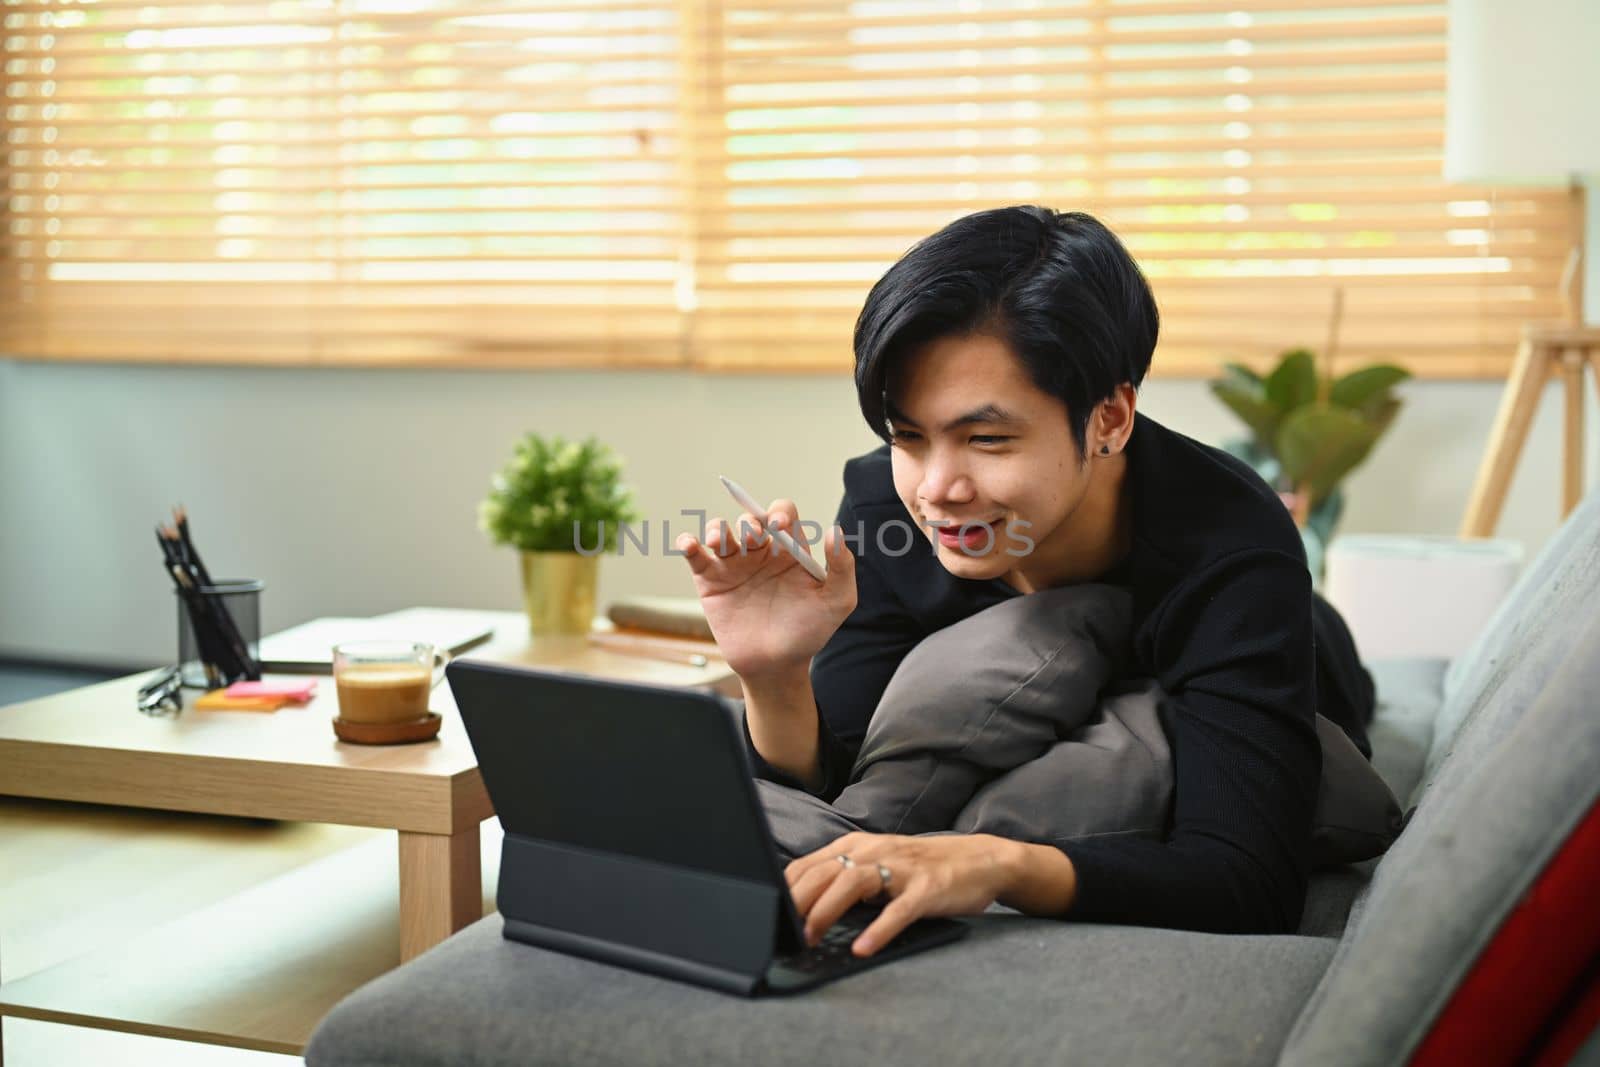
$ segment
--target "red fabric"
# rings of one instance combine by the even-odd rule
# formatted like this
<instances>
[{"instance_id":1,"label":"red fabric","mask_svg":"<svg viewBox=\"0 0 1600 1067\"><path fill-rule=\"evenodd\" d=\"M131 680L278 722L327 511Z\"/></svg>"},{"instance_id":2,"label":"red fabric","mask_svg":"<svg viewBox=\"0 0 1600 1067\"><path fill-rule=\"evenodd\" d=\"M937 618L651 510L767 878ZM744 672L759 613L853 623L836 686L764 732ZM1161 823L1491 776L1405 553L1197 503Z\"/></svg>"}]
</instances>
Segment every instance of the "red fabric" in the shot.
<instances>
[{"instance_id":1,"label":"red fabric","mask_svg":"<svg viewBox=\"0 0 1600 1067\"><path fill-rule=\"evenodd\" d=\"M1531 1067L1564 1067L1600 1025L1600 963L1590 968L1585 986L1572 1006L1556 1023L1552 1034L1540 1050Z\"/></svg>"},{"instance_id":2,"label":"red fabric","mask_svg":"<svg viewBox=\"0 0 1600 1067\"><path fill-rule=\"evenodd\" d=\"M1600 952L1600 908L1595 907L1595 886L1600 883L1600 803L1594 804L1512 910L1451 997L1409 1063L1414 1067L1456 1067L1467 1062L1479 1067L1513 1065L1532 1051L1532 1044L1563 1005L1575 982Z\"/></svg>"}]
</instances>

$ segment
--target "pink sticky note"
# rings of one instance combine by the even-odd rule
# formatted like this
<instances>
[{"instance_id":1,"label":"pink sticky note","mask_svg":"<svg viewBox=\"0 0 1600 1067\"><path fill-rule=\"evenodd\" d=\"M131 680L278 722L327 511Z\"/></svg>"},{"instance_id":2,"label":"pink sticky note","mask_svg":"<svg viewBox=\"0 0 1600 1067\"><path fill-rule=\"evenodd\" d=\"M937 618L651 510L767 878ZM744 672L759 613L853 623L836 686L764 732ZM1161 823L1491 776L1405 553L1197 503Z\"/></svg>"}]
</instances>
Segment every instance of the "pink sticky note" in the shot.
<instances>
[{"instance_id":1,"label":"pink sticky note","mask_svg":"<svg viewBox=\"0 0 1600 1067\"><path fill-rule=\"evenodd\" d=\"M318 683L313 679L296 680L246 681L235 682L224 691L227 697L261 697L276 696L299 702L309 701L314 694Z\"/></svg>"}]
</instances>

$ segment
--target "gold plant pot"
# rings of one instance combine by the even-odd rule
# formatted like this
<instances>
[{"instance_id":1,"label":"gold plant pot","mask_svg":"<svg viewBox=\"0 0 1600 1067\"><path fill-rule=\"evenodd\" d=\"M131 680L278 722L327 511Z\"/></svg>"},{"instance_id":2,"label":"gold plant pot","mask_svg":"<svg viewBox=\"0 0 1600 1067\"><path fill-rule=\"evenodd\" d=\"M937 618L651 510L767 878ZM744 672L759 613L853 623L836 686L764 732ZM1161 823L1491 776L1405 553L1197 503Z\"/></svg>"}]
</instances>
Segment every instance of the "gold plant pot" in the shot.
<instances>
[{"instance_id":1,"label":"gold plant pot","mask_svg":"<svg viewBox=\"0 0 1600 1067\"><path fill-rule=\"evenodd\" d=\"M573 551L522 551L521 558L524 598L531 634L538 635L586 634L590 631L595 611L599 555L585 556Z\"/></svg>"}]
</instances>

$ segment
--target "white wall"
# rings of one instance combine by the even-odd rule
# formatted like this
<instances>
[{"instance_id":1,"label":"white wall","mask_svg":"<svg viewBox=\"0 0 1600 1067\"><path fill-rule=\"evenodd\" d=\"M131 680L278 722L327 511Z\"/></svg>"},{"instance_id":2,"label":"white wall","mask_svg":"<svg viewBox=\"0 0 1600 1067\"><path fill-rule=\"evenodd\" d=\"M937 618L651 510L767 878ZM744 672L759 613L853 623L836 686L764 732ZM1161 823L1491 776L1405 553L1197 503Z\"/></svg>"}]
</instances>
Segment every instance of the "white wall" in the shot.
<instances>
[{"instance_id":1,"label":"white wall","mask_svg":"<svg viewBox=\"0 0 1600 1067\"><path fill-rule=\"evenodd\" d=\"M660 521L669 521L672 534L694 527L679 509L702 507L733 516L714 475L724 471L764 497L791 495L804 515L829 520L838 502L842 461L877 444L859 417L848 376L706 376L684 372L614 373L322 370L0 362L0 655L117 663L160 663L174 656L175 609L152 529L175 502L187 504L198 542L214 575L264 578L263 626L274 630L319 615L376 613L417 604L515 609L519 603L518 570L511 550L493 548L476 529L476 505L520 432L597 433L621 453L643 511L656 521L651 555L603 559L601 600L628 593L691 593L684 561L661 554ZM1500 393L1499 383L1409 383L1407 409L1366 467L1352 478L1343 531L1456 532ZM1559 504L1560 393L1552 386L1535 425L1500 530L1535 550L1556 527ZM1236 433L1234 421L1199 381L1156 380L1145 385L1140 408L1171 427L1213 443ZM1592 386L1588 396L1592 485L1597 423Z\"/></svg>"}]
</instances>

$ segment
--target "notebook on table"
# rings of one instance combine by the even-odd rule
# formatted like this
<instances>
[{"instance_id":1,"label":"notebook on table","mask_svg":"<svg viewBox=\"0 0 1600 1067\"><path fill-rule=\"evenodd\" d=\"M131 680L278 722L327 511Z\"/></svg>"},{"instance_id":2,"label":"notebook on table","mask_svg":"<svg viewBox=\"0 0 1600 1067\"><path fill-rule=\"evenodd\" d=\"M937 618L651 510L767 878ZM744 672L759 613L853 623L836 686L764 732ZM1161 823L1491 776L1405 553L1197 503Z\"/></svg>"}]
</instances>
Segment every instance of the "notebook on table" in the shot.
<instances>
[{"instance_id":1,"label":"notebook on table","mask_svg":"<svg viewBox=\"0 0 1600 1067\"><path fill-rule=\"evenodd\" d=\"M482 613L463 610L428 608L412 608L372 617L322 617L261 638L259 658L264 671L283 673L332 673L332 648L339 643L374 640L416 641L430 643L454 656L487 641L494 633L493 626L483 620Z\"/></svg>"},{"instance_id":2,"label":"notebook on table","mask_svg":"<svg viewBox=\"0 0 1600 1067\"><path fill-rule=\"evenodd\" d=\"M736 705L708 689L663 687L467 660L451 662L446 674L504 833L498 896L505 938L743 995L796 992L957 939L968 931L964 923L947 919L920 919L869 958L855 958L848 946L877 913L871 904L854 909L817 945L808 948L751 775Z\"/></svg>"}]
</instances>

